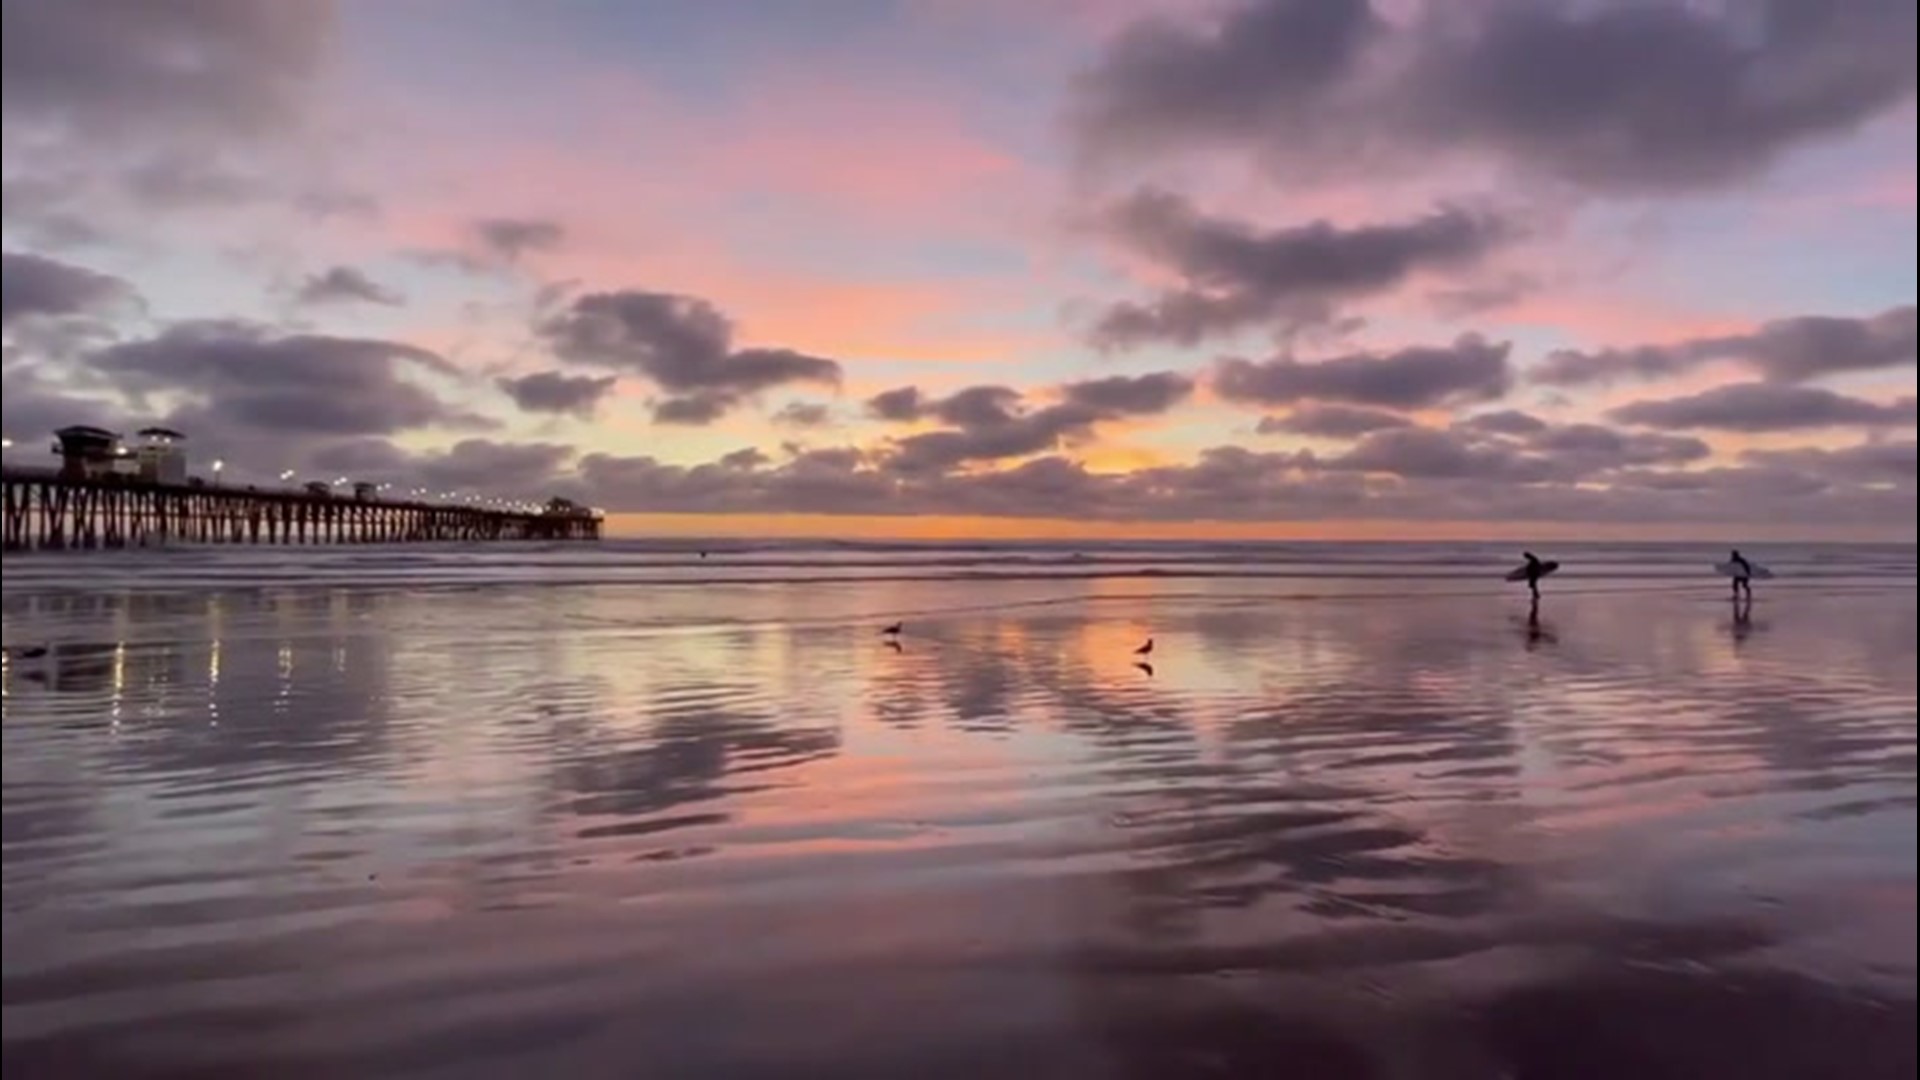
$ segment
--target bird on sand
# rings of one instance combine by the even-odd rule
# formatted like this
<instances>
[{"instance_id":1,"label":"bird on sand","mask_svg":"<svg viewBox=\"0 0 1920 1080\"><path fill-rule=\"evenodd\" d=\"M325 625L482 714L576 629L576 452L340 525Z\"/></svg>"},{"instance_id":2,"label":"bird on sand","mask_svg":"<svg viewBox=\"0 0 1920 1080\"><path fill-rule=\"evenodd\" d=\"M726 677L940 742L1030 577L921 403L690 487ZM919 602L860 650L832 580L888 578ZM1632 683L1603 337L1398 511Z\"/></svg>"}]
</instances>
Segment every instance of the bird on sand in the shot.
<instances>
[{"instance_id":1,"label":"bird on sand","mask_svg":"<svg viewBox=\"0 0 1920 1080\"><path fill-rule=\"evenodd\" d=\"M896 622L884 628L881 632L883 636L892 637L896 637L902 633L904 624L900 622Z\"/></svg>"},{"instance_id":2,"label":"bird on sand","mask_svg":"<svg viewBox=\"0 0 1920 1080\"><path fill-rule=\"evenodd\" d=\"M1145 643L1134 650L1134 655L1141 656L1148 656L1153 652L1154 642L1151 636Z\"/></svg>"}]
</instances>

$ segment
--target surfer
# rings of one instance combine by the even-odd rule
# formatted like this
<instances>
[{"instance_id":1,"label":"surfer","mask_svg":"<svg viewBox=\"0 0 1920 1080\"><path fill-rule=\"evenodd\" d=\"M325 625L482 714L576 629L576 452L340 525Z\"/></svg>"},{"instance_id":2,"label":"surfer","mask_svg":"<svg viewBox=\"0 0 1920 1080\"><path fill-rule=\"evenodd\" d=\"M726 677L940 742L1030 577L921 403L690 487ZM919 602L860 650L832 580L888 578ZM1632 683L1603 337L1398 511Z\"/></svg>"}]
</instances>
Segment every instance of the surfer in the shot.
<instances>
[{"instance_id":1,"label":"surfer","mask_svg":"<svg viewBox=\"0 0 1920 1080\"><path fill-rule=\"evenodd\" d=\"M1732 578L1732 595L1737 601L1743 590L1750 601L1752 595L1750 580L1753 575L1753 566L1736 548L1731 554L1727 564Z\"/></svg>"},{"instance_id":2,"label":"surfer","mask_svg":"<svg viewBox=\"0 0 1920 1080\"><path fill-rule=\"evenodd\" d=\"M1538 580L1548 572L1546 565L1531 552L1522 552L1525 560L1524 578L1529 588L1532 599L1537 603L1540 596Z\"/></svg>"}]
</instances>

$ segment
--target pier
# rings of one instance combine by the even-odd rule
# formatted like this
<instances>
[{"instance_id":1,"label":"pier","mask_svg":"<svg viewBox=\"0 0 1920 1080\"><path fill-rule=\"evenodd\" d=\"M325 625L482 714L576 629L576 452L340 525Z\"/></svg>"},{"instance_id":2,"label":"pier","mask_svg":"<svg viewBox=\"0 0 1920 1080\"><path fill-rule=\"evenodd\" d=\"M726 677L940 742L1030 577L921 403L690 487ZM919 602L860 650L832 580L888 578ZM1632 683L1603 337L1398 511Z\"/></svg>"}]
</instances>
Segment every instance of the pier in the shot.
<instances>
[{"instance_id":1,"label":"pier","mask_svg":"<svg viewBox=\"0 0 1920 1080\"><path fill-rule=\"evenodd\" d=\"M602 523L598 513L558 498L535 510L383 499L358 491L351 498L313 491L226 487L195 481L172 483L121 475L78 477L42 470L6 469L0 476L4 492L4 549L8 551L117 549L183 544L380 544L445 542L599 540Z\"/></svg>"}]
</instances>

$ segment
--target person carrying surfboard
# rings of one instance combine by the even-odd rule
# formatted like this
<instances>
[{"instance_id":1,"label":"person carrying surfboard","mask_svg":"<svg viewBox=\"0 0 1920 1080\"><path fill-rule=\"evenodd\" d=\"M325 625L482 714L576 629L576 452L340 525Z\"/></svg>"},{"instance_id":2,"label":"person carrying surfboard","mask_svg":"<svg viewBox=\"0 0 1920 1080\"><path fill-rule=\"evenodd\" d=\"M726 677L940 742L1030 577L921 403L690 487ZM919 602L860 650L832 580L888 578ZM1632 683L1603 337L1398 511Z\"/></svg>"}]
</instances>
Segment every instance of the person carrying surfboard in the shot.
<instances>
[{"instance_id":1,"label":"person carrying surfboard","mask_svg":"<svg viewBox=\"0 0 1920 1080\"><path fill-rule=\"evenodd\" d=\"M1733 597L1737 600L1743 591L1751 600L1752 592L1750 583L1754 572L1752 564L1742 556L1738 549L1733 549L1727 564L1731 571Z\"/></svg>"},{"instance_id":2,"label":"person carrying surfboard","mask_svg":"<svg viewBox=\"0 0 1920 1080\"><path fill-rule=\"evenodd\" d=\"M1546 564L1530 552L1522 552L1525 560L1525 579L1528 585L1532 598L1537 601L1540 595L1538 580L1547 573Z\"/></svg>"}]
</instances>

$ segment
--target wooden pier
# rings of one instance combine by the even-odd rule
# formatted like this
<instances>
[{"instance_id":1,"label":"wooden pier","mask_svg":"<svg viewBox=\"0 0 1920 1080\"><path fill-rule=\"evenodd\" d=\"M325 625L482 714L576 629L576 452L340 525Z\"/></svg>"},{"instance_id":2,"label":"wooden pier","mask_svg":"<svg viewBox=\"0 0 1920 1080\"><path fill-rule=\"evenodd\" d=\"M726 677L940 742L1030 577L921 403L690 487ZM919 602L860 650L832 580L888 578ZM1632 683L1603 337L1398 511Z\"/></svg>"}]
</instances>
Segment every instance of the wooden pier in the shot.
<instances>
[{"instance_id":1,"label":"wooden pier","mask_svg":"<svg viewBox=\"0 0 1920 1080\"><path fill-rule=\"evenodd\" d=\"M0 476L4 492L4 549L8 551L105 549L184 544L375 544L529 540L599 540L602 520L596 513L557 500L538 511L320 495L308 492L149 482L124 477L72 479L45 472L7 469Z\"/></svg>"}]
</instances>

